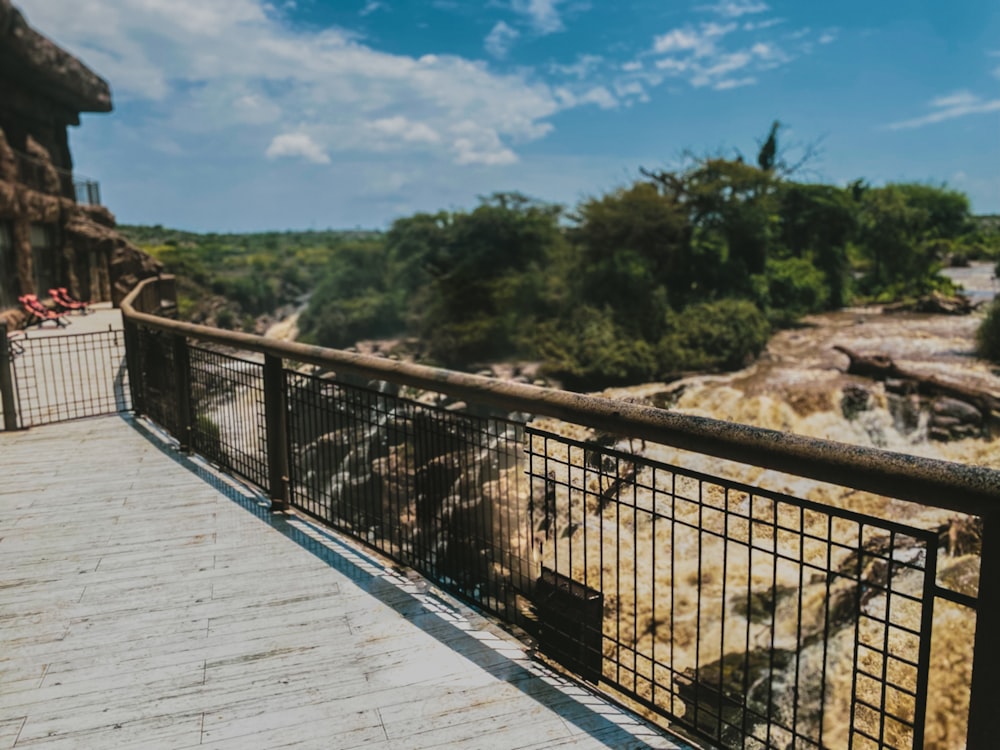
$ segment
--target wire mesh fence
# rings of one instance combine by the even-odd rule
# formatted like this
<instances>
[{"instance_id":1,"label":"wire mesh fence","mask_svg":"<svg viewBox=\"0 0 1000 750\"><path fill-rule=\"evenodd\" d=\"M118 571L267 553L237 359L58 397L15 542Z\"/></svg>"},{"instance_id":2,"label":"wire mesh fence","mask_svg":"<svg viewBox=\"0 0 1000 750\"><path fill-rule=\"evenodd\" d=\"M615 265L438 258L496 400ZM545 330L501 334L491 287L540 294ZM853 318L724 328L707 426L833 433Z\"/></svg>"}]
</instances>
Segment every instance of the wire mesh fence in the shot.
<instances>
[{"instance_id":1,"label":"wire mesh fence","mask_svg":"<svg viewBox=\"0 0 1000 750\"><path fill-rule=\"evenodd\" d=\"M175 358L175 345L176 337L156 331L143 331L137 342L138 351L135 356L135 390L134 399L144 414L176 437L180 437L181 415L181 406L178 396L178 370Z\"/></svg>"},{"instance_id":2,"label":"wire mesh fence","mask_svg":"<svg viewBox=\"0 0 1000 750\"><path fill-rule=\"evenodd\" d=\"M938 544L937 533L822 505L543 432L527 428L535 548L542 571L604 604L590 615L556 618L540 638L556 658L579 672L587 671L631 698L725 748L922 748Z\"/></svg>"},{"instance_id":3,"label":"wire mesh fence","mask_svg":"<svg viewBox=\"0 0 1000 750\"><path fill-rule=\"evenodd\" d=\"M79 418L114 413L132 408L125 357L123 331L110 330L81 334L39 336L23 335L8 342L8 353L15 389L18 426L23 428Z\"/></svg>"},{"instance_id":4,"label":"wire mesh fence","mask_svg":"<svg viewBox=\"0 0 1000 750\"><path fill-rule=\"evenodd\" d=\"M973 637L984 606L978 597L982 520L967 515L968 539L955 523L948 530L818 502L807 491L798 496L732 479L722 467L697 470L624 449L629 440L572 439L495 410L455 403L445 406L432 394L352 376L288 369L274 354L244 356L191 346L186 338L139 329L135 389L138 408L199 452L308 514L378 550L536 638L541 652L583 678L634 704L654 721L682 728L720 748L746 750L762 748L831 748L905 750L953 746L964 737L969 710Z\"/></svg>"},{"instance_id":5,"label":"wire mesh fence","mask_svg":"<svg viewBox=\"0 0 1000 750\"><path fill-rule=\"evenodd\" d=\"M523 425L508 419L460 413L401 398L390 388L381 391L287 371L292 504L358 538L508 621L518 621L517 597L531 590L527 484L524 480Z\"/></svg>"},{"instance_id":6,"label":"wire mesh fence","mask_svg":"<svg viewBox=\"0 0 1000 750\"><path fill-rule=\"evenodd\" d=\"M254 361L198 347L190 347L191 420L190 424L191 448L233 473L265 488L268 483L266 428L264 408L263 365Z\"/></svg>"}]
</instances>

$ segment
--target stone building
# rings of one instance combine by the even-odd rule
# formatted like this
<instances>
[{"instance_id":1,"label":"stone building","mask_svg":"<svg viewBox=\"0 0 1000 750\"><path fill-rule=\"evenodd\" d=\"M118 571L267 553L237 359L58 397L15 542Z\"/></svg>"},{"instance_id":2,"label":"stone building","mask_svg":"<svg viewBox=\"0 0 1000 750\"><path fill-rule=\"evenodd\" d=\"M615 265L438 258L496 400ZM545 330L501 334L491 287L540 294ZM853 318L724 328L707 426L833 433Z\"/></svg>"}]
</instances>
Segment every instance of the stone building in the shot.
<instances>
[{"instance_id":1,"label":"stone building","mask_svg":"<svg viewBox=\"0 0 1000 750\"><path fill-rule=\"evenodd\" d=\"M0 0L0 315L15 325L22 323L18 301L20 294L33 293L44 299L51 287L67 287L75 297L96 301L120 298L138 279L159 272L158 265L116 233L114 216L100 204L98 184L74 176L66 127L79 124L80 112L111 112L112 106L109 85L73 56L30 27L10 0Z\"/></svg>"}]
</instances>

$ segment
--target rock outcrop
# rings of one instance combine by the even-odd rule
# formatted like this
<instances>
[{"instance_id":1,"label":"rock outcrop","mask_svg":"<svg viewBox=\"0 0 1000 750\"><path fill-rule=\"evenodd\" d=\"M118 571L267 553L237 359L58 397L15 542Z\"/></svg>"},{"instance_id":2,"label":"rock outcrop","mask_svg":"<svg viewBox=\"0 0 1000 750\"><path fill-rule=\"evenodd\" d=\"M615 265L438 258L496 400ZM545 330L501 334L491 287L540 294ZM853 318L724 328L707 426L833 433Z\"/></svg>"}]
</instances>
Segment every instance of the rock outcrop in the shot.
<instances>
[{"instance_id":1,"label":"rock outcrop","mask_svg":"<svg viewBox=\"0 0 1000 750\"><path fill-rule=\"evenodd\" d=\"M115 231L114 217L104 208L78 205L66 127L79 124L79 112L109 112L112 108L109 85L78 59L29 26L22 13L8 0L0 0L0 235L5 250L0 271L0 308L17 308L17 297L30 292L45 297L49 287L66 286L75 297L97 301L110 299L114 287L117 299L140 278L160 272L160 265L134 247ZM16 311L4 315L13 322L18 318Z\"/></svg>"},{"instance_id":2,"label":"rock outcrop","mask_svg":"<svg viewBox=\"0 0 1000 750\"><path fill-rule=\"evenodd\" d=\"M110 89L107 83L76 58L30 27L21 13L9 0L0 0L0 67L11 78L22 80L25 88L39 92L46 98L72 111L109 112L112 108Z\"/></svg>"},{"instance_id":3,"label":"rock outcrop","mask_svg":"<svg viewBox=\"0 0 1000 750\"><path fill-rule=\"evenodd\" d=\"M130 243L115 228L116 224L114 215L105 207L77 205L73 210L65 226L67 242L73 249L74 253L96 254L107 262L90 266L91 274L96 273L96 284L103 290L107 290L114 305L118 305L140 280L160 274L163 270L163 265ZM95 279L91 279L91 288L93 288Z\"/></svg>"},{"instance_id":4,"label":"rock outcrop","mask_svg":"<svg viewBox=\"0 0 1000 750\"><path fill-rule=\"evenodd\" d=\"M929 411L928 438L945 441L970 437L991 437L1000 427L1000 396L994 393L909 370L898 365L885 354L862 354L840 345L832 347L849 357L849 363L846 372L884 382L887 394L908 399L915 399L914 411ZM858 411L859 395L856 388L850 391L846 390L842 408L847 417L851 410Z\"/></svg>"}]
</instances>

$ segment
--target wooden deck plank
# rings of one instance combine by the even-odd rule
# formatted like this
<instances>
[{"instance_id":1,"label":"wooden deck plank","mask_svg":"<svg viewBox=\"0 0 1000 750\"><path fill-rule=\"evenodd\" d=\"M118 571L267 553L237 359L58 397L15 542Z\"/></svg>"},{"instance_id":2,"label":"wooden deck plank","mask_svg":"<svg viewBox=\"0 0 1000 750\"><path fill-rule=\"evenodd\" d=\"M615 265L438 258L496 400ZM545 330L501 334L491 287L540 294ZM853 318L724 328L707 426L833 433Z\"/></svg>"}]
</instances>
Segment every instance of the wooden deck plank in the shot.
<instances>
[{"instance_id":1,"label":"wooden deck plank","mask_svg":"<svg viewBox=\"0 0 1000 750\"><path fill-rule=\"evenodd\" d=\"M0 492L0 747L189 748L402 748L571 746L576 747L687 747L529 659L522 646L476 613L303 519L270 517L252 492L163 446L161 440L121 418L107 417L0 435L0 455L5 476Z\"/></svg>"}]
</instances>

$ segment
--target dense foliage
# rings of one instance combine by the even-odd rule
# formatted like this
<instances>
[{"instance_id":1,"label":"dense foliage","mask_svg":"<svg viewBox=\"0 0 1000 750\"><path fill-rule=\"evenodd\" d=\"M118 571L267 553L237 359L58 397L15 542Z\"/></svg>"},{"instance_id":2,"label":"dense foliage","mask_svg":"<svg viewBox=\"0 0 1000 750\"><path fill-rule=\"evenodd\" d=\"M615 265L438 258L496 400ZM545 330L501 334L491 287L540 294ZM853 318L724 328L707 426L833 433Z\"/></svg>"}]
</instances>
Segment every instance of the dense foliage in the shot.
<instances>
[{"instance_id":1,"label":"dense foliage","mask_svg":"<svg viewBox=\"0 0 1000 750\"><path fill-rule=\"evenodd\" d=\"M889 301L951 288L939 271L944 262L994 256L1000 251L1000 238L993 223L971 219L967 197L955 190L924 184L891 184L874 188L859 180L846 187L792 180L776 141L776 123L753 165L740 158L702 157L677 170L645 170L635 183L583 201L571 212L512 193L494 194L470 211L422 213L396 220L387 233L275 233L260 235L188 235L158 228L130 228L134 238L180 275L239 306L229 317L238 322L310 293L311 299L299 322L305 340L339 348L363 339L399 336L417 337L421 359L459 369L513 357L541 361L546 372L573 388L585 389L661 378L688 371L741 368L758 356L774 327L794 325L804 315L858 301Z\"/></svg>"},{"instance_id":2,"label":"dense foliage","mask_svg":"<svg viewBox=\"0 0 1000 750\"><path fill-rule=\"evenodd\" d=\"M740 159L706 158L674 171L643 171L643 180L582 202L569 214L514 193L486 197L475 210L416 215L396 220L379 248L354 256L344 249L335 254L302 322L306 336L319 343L342 346L364 337L406 333L418 337L426 360L461 369L508 357L542 360L544 371L571 387L585 389L661 378L688 371L734 369L751 362L762 350L773 327L793 325L804 315L858 301L888 301L951 288L939 268L954 256L1000 250L971 219L967 197L950 189L921 184L892 184L876 188L859 181L845 188L795 181L779 173L776 158L762 153L756 167Z\"/></svg>"},{"instance_id":3,"label":"dense foliage","mask_svg":"<svg viewBox=\"0 0 1000 750\"><path fill-rule=\"evenodd\" d=\"M178 302L182 318L227 328L253 330L257 317L273 313L280 306L294 304L310 293L329 264L332 252L347 244L379 247L379 234L371 232L314 231L243 234L193 233L156 226L119 225L118 230L134 243L162 262L178 279Z\"/></svg>"}]
</instances>

